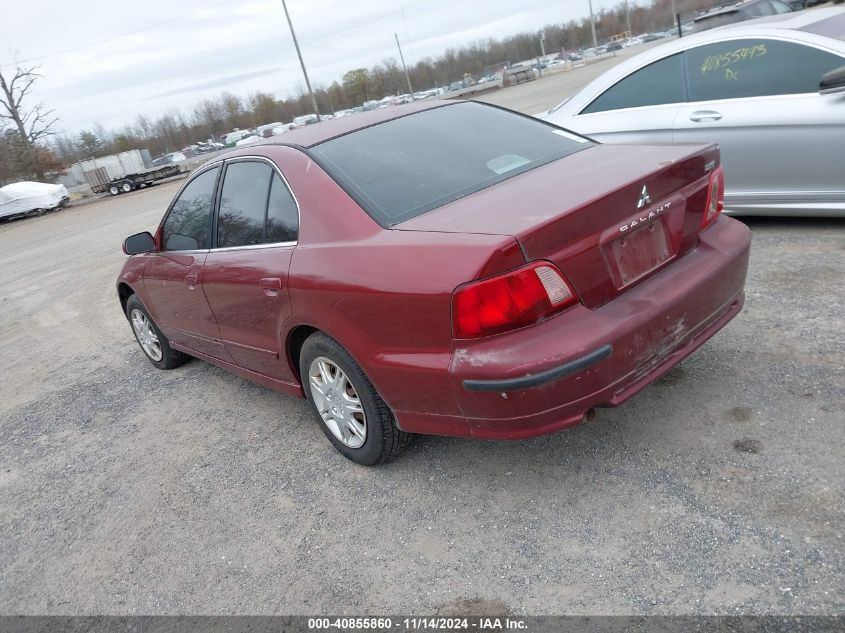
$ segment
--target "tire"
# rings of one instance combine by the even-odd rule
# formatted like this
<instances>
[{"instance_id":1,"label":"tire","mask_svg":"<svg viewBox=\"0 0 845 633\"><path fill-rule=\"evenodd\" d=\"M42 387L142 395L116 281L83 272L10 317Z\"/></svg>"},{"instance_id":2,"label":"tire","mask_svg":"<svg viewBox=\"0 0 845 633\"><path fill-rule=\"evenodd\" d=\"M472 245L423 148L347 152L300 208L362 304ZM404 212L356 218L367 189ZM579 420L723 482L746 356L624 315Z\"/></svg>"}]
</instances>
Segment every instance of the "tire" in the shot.
<instances>
[{"instance_id":1,"label":"tire","mask_svg":"<svg viewBox=\"0 0 845 633\"><path fill-rule=\"evenodd\" d=\"M120 191L120 190L117 185L113 184L111 185L110 185L108 189L109 193L113 196L115 196L119 195Z\"/></svg>"},{"instance_id":2,"label":"tire","mask_svg":"<svg viewBox=\"0 0 845 633\"><path fill-rule=\"evenodd\" d=\"M167 337L161 332L136 294L132 294L126 302L126 315L136 340L147 358L157 369L166 370L173 369L185 363L190 358L185 354L171 348ZM149 325L150 331L145 333L141 323L145 321ZM154 338L156 345L151 344ZM157 348L158 354L154 353Z\"/></svg>"},{"instance_id":3,"label":"tire","mask_svg":"<svg viewBox=\"0 0 845 633\"><path fill-rule=\"evenodd\" d=\"M327 335L318 332L310 336L303 345L300 356L300 374L306 398L323 432L336 449L348 459L359 464L369 466L387 463L395 458L409 443L411 435L399 429L396 425L394 415L357 363L341 345ZM344 413L340 417L349 417L349 407L361 409L352 413L353 423L342 428L334 418L329 408L332 400L329 396L333 397L338 406L332 409L342 409ZM313 389L320 387L317 383L323 384L328 392L327 397L323 402L325 414L320 413ZM337 382L322 381L319 364L328 361L324 368L332 366L341 372L342 378L336 373L329 376ZM350 432L353 426L364 428L364 436ZM346 434L350 436L344 441L341 436ZM316 380L312 384L312 372ZM329 418L327 423L324 414Z\"/></svg>"},{"instance_id":4,"label":"tire","mask_svg":"<svg viewBox=\"0 0 845 633\"><path fill-rule=\"evenodd\" d=\"M132 183L128 181L122 181L124 182L120 183L120 188L122 192L127 193L131 192L134 188Z\"/></svg>"}]
</instances>

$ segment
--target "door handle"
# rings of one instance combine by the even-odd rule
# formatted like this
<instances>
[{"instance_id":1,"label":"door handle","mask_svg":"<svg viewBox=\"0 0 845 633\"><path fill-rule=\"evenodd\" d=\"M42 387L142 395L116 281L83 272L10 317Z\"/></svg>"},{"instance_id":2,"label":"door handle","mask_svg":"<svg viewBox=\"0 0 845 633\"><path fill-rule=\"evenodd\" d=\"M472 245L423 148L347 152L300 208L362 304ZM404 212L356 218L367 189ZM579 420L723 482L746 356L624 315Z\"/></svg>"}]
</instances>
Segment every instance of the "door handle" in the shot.
<instances>
[{"instance_id":1,"label":"door handle","mask_svg":"<svg viewBox=\"0 0 845 633\"><path fill-rule=\"evenodd\" d=\"M272 297L278 296L279 291L282 287L282 283L280 278L275 277L273 278L262 278L259 283L260 288L262 289L265 295Z\"/></svg>"},{"instance_id":2,"label":"door handle","mask_svg":"<svg viewBox=\"0 0 845 633\"><path fill-rule=\"evenodd\" d=\"M721 119L723 115L719 112L711 110L702 110L693 112L689 115L689 119L694 122L711 121L716 121Z\"/></svg>"},{"instance_id":3,"label":"door handle","mask_svg":"<svg viewBox=\"0 0 845 633\"><path fill-rule=\"evenodd\" d=\"M190 273L184 277L184 283L188 286L190 290L194 290L198 282L198 273Z\"/></svg>"}]
</instances>

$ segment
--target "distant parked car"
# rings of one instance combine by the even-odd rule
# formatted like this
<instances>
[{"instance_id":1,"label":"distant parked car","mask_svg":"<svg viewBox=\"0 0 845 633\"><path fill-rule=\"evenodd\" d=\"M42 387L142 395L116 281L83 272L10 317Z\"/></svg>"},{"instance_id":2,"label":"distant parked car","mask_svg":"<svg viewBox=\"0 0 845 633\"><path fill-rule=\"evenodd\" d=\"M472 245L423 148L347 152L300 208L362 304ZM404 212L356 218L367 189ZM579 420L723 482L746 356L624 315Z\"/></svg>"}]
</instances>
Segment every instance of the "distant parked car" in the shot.
<instances>
[{"instance_id":1,"label":"distant parked car","mask_svg":"<svg viewBox=\"0 0 845 633\"><path fill-rule=\"evenodd\" d=\"M765 16L792 12L793 8L788 4L780 0L748 0L731 5L717 7L695 17L693 21L694 31L698 32L716 27Z\"/></svg>"},{"instance_id":2,"label":"distant parked car","mask_svg":"<svg viewBox=\"0 0 845 633\"><path fill-rule=\"evenodd\" d=\"M272 130L277 127L283 125L282 122L275 122L258 126L255 129L255 134L260 137L265 138L269 138L273 134Z\"/></svg>"},{"instance_id":3,"label":"distant parked car","mask_svg":"<svg viewBox=\"0 0 845 633\"><path fill-rule=\"evenodd\" d=\"M311 113L305 115L294 117L291 127L294 128L318 123L318 118L316 114Z\"/></svg>"},{"instance_id":4,"label":"distant parked car","mask_svg":"<svg viewBox=\"0 0 845 633\"><path fill-rule=\"evenodd\" d=\"M23 181L5 186L0 189L0 218L10 218L40 212L54 210L63 206L69 201L68 191L64 185L27 181Z\"/></svg>"},{"instance_id":5,"label":"distant parked car","mask_svg":"<svg viewBox=\"0 0 845 633\"><path fill-rule=\"evenodd\" d=\"M710 30L662 44L618 64L555 108L540 116L554 123L604 142L635 143L685 142L689 143L718 142L727 174L725 200L727 211L745 214L780 215L845 215L845 68L845 9L831 7L767 17Z\"/></svg>"},{"instance_id":6,"label":"distant parked car","mask_svg":"<svg viewBox=\"0 0 845 633\"><path fill-rule=\"evenodd\" d=\"M223 140L225 147L235 147L236 142L254 133L250 130L243 129L245 130L238 129L226 134Z\"/></svg>"},{"instance_id":7,"label":"distant parked car","mask_svg":"<svg viewBox=\"0 0 845 633\"><path fill-rule=\"evenodd\" d=\"M226 146L224 144L215 142L198 142L193 146L196 152L201 153L206 153L210 152L217 151L224 148Z\"/></svg>"},{"instance_id":8,"label":"distant parked car","mask_svg":"<svg viewBox=\"0 0 845 633\"><path fill-rule=\"evenodd\" d=\"M186 155L182 152L174 152L162 156L157 158L152 161L152 165L155 167L159 167L167 165L185 161L187 159Z\"/></svg>"},{"instance_id":9,"label":"distant parked car","mask_svg":"<svg viewBox=\"0 0 845 633\"><path fill-rule=\"evenodd\" d=\"M262 140L262 137L255 135L250 135L240 140L235 143L235 147L239 148L242 147L252 145Z\"/></svg>"}]
</instances>

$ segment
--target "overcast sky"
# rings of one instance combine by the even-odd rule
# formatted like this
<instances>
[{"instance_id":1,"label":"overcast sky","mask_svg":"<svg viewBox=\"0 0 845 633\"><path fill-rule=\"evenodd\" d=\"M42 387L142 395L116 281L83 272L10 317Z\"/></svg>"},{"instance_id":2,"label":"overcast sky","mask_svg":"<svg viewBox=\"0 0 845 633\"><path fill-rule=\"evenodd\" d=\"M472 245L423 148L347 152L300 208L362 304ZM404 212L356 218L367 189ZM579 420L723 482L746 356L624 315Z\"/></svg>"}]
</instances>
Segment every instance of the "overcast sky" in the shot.
<instances>
[{"instance_id":1,"label":"overcast sky","mask_svg":"<svg viewBox=\"0 0 845 633\"><path fill-rule=\"evenodd\" d=\"M259 90L283 97L294 93L304 84L280 0L143 0L131 3L112 0L2 0L3 18L0 22L0 63L7 74L15 61L40 65L44 78L38 83L36 96L58 112L63 131L76 132L100 122L107 128L119 128L141 114L157 116L170 109L189 110L197 101L227 91L243 96ZM398 31L408 63L481 39L501 37L586 15L588 0L287 0L313 85L327 85L351 68L370 67L388 57L398 57L393 33ZM594 11L613 6L617 0L593 0Z\"/></svg>"}]
</instances>

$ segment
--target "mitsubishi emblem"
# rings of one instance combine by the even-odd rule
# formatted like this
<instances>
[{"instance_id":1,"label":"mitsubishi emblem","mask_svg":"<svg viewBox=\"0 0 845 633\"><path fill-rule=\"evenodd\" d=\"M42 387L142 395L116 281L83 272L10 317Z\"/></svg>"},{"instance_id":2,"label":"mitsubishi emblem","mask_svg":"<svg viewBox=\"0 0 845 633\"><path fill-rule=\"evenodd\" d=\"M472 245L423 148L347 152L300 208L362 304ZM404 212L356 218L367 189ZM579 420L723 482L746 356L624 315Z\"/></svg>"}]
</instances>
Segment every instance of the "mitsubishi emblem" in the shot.
<instances>
[{"instance_id":1,"label":"mitsubishi emblem","mask_svg":"<svg viewBox=\"0 0 845 633\"><path fill-rule=\"evenodd\" d=\"M646 185L643 185L642 191L637 204L637 209L640 209L647 205L651 203L651 199Z\"/></svg>"}]
</instances>

